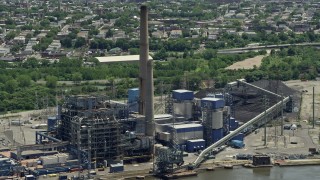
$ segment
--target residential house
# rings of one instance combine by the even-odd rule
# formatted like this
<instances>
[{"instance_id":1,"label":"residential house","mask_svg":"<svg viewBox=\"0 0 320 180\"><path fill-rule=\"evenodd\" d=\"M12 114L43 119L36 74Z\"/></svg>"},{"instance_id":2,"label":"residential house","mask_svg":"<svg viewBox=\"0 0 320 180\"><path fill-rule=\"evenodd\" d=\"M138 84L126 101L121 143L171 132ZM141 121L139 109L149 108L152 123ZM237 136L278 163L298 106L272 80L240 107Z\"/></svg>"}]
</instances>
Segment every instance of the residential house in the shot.
<instances>
[{"instance_id":1,"label":"residential house","mask_svg":"<svg viewBox=\"0 0 320 180\"><path fill-rule=\"evenodd\" d=\"M170 34L170 38L177 38L182 37L182 30L171 30Z\"/></svg>"},{"instance_id":2,"label":"residential house","mask_svg":"<svg viewBox=\"0 0 320 180\"><path fill-rule=\"evenodd\" d=\"M87 40L88 38L88 31L80 31L77 35L77 37L82 37Z\"/></svg>"},{"instance_id":3,"label":"residential house","mask_svg":"<svg viewBox=\"0 0 320 180\"><path fill-rule=\"evenodd\" d=\"M13 42L19 44L25 44L26 42L26 38L23 36L16 36L18 37L14 37Z\"/></svg>"}]
</instances>

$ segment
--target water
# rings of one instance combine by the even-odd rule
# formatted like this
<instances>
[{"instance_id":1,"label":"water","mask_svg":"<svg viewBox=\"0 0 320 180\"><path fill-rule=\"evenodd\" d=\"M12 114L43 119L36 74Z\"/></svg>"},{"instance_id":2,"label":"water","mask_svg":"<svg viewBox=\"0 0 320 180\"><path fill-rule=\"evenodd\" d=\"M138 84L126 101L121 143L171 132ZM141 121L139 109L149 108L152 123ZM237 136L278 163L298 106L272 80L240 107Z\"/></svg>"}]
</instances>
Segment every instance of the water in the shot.
<instances>
[{"instance_id":1,"label":"water","mask_svg":"<svg viewBox=\"0 0 320 180\"><path fill-rule=\"evenodd\" d=\"M283 167L261 168L252 169L246 168L236 168L231 170L227 169L215 169L215 171L204 171L199 173L198 176L192 177L182 178L185 180L242 180L320 180L320 166L298 166L296 167Z\"/></svg>"}]
</instances>

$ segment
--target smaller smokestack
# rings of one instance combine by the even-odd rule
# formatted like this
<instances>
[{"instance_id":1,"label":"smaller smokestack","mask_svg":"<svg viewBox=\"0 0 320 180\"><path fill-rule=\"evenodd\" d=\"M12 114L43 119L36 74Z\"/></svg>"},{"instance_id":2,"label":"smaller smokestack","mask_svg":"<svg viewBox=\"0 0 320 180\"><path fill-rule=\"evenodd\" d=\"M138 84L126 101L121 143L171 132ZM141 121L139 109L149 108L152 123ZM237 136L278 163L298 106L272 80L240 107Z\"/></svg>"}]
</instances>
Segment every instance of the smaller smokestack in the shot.
<instances>
[{"instance_id":1,"label":"smaller smokestack","mask_svg":"<svg viewBox=\"0 0 320 180\"><path fill-rule=\"evenodd\" d=\"M154 117L154 93L153 74L153 60L148 60L147 63L147 72L146 91L146 111L145 115L146 121L146 135L149 136L155 136Z\"/></svg>"}]
</instances>

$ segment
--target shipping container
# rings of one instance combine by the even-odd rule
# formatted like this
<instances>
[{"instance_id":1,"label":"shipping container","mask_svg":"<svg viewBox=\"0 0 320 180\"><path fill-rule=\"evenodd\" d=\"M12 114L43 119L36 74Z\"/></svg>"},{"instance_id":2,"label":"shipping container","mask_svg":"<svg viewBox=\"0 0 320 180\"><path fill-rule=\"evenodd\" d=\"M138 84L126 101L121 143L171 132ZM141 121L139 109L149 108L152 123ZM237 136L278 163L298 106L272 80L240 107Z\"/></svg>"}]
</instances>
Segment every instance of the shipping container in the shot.
<instances>
[{"instance_id":1,"label":"shipping container","mask_svg":"<svg viewBox=\"0 0 320 180\"><path fill-rule=\"evenodd\" d=\"M140 94L139 89L140 88L131 88L133 89L129 89L128 92L128 103L138 102L139 96L139 92Z\"/></svg>"},{"instance_id":2,"label":"shipping container","mask_svg":"<svg viewBox=\"0 0 320 180\"><path fill-rule=\"evenodd\" d=\"M172 98L176 100L182 101L187 100L192 100L194 99L194 95L193 91L192 91L181 89L177 90L173 90L172 93Z\"/></svg>"},{"instance_id":3,"label":"shipping container","mask_svg":"<svg viewBox=\"0 0 320 180\"><path fill-rule=\"evenodd\" d=\"M204 107L211 109L218 109L223 108L225 104L223 99L214 98L210 97L206 97L206 98L201 99L201 107L205 108Z\"/></svg>"},{"instance_id":4,"label":"shipping container","mask_svg":"<svg viewBox=\"0 0 320 180\"><path fill-rule=\"evenodd\" d=\"M124 167L123 164L110 164L110 173L115 173L124 171Z\"/></svg>"},{"instance_id":5,"label":"shipping container","mask_svg":"<svg viewBox=\"0 0 320 180\"><path fill-rule=\"evenodd\" d=\"M224 132L223 128L219 129L216 129L212 130L212 139L213 143L214 143L221 139L222 137L223 139L223 130Z\"/></svg>"},{"instance_id":6,"label":"shipping container","mask_svg":"<svg viewBox=\"0 0 320 180\"><path fill-rule=\"evenodd\" d=\"M205 140L201 139L197 139L193 140L188 140L186 143L186 151L190 153L190 152L194 152L199 150L203 150L205 147Z\"/></svg>"}]
</instances>

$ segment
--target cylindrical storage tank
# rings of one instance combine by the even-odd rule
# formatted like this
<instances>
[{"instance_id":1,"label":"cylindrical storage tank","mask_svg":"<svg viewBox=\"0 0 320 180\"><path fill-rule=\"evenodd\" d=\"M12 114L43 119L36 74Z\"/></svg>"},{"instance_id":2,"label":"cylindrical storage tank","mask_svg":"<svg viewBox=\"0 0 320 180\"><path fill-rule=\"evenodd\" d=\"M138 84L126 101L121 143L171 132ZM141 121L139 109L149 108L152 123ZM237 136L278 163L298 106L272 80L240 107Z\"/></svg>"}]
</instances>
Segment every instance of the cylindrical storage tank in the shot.
<instances>
[{"instance_id":1,"label":"cylindrical storage tank","mask_svg":"<svg viewBox=\"0 0 320 180\"><path fill-rule=\"evenodd\" d=\"M192 107L193 105L191 101L184 101L182 102L177 103L179 102L177 102L173 103L174 111L175 115L179 115L185 117L187 119L191 119L192 117Z\"/></svg>"},{"instance_id":2,"label":"cylindrical storage tank","mask_svg":"<svg viewBox=\"0 0 320 180\"><path fill-rule=\"evenodd\" d=\"M213 111L212 114L212 129L219 129L223 128L223 111L219 110L215 111Z\"/></svg>"}]
</instances>

